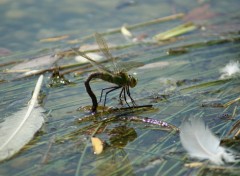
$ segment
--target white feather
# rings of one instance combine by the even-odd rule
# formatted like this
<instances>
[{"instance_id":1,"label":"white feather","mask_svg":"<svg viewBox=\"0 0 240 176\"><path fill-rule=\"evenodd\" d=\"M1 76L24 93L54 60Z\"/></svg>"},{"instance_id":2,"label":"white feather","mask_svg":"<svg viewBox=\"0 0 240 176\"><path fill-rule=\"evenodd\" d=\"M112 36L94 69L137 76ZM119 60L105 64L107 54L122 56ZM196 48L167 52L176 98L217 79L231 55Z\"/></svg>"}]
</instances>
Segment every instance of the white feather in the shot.
<instances>
[{"instance_id":1,"label":"white feather","mask_svg":"<svg viewBox=\"0 0 240 176\"><path fill-rule=\"evenodd\" d=\"M43 79L43 75L41 75L38 80L34 90L33 95L27 107L22 108L21 110L6 118L6 120L0 124L0 142L1 140L0 149L0 161L9 158L19 151L20 149L32 139L34 135L41 127L44 122L44 116L42 112L45 110L42 107L38 106L37 98L40 91Z\"/></svg>"},{"instance_id":2,"label":"white feather","mask_svg":"<svg viewBox=\"0 0 240 176\"><path fill-rule=\"evenodd\" d=\"M234 162L236 161L234 155L223 147L220 146L220 139L216 137L204 123L201 118L193 118L190 122L186 121L181 125L180 130L180 139L183 146L190 156L201 160L206 159L210 160L211 162L215 164L220 165L224 164L224 160L226 162Z\"/></svg>"},{"instance_id":3,"label":"white feather","mask_svg":"<svg viewBox=\"0 0 240 176\"><path fill-rule=\"evenodd\" d=\"M220 78L221 79L225 79L233 76L240 73L240 65L239 61L230 61L224 68L220 69L220 71L222 74Z\"/></svg>"}]
</instances>

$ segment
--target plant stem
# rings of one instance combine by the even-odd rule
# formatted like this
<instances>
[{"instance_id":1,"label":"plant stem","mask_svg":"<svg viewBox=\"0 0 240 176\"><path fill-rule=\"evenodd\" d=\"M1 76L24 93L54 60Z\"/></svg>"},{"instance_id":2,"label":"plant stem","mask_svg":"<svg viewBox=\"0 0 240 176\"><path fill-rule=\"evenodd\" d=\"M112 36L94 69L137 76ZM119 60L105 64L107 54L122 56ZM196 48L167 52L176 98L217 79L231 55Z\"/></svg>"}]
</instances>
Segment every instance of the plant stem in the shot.
<instances>
[{"instance_id":1,"label":"plant stem","mask_svg":"<svg viewBox=\"0 0 240 176\"><path fill-rule=\"evenodd\" d=\"M178 19L183 17L184 15L183 13L179 13L177 14L176 14L160 18L155 19L145 22L135 24L131 25L126 25L125 27L129 30L138 28L147 26L160 23L166 22L172 20ZM100 33L102 35L108 35L118 33L122 32L121 31L121 27L114 29L104 32ZM94 34L92 34L87 36L86 36L78 40L78 41L82 41L82 42L92 38L94 38Z\"/></svg>"}]
</instances>

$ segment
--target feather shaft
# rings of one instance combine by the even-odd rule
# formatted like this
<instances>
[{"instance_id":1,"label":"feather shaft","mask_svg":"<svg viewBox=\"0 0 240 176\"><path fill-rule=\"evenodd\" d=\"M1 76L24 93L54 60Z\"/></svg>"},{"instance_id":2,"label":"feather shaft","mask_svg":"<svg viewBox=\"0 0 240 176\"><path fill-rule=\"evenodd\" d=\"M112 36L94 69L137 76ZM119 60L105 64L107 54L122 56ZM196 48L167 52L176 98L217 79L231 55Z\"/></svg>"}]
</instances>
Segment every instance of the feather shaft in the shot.
<instances>
[{"instance_id":1,"label":"feather shaft","mask_svg":"<svg viewBox=\"0 0 240 176\"><path fill-rule=\"evenodd\" d=\"M28 106L23 108L9 117L2 123L0 125L0 140L2 141L2 145L0 145L0 161L9 158L17 152L27 143L31 140L35 133L39 130L42 125L44 121L44 118L42 112L44 111L43 108L39 107L37 102L37 98L39 94L43 80L43 75L41 75L38 80L34 90L33 95L30 101Z\"/></svg>"},{"instance_id":2,"label":"feather shaft","mask_svg":"<svg viewBox=\"0 0 240 176\"><path fill-rule=\"evenodd\" d=\"M224 164L224 162L235 162L237 161L234 156L232 152L220 146L220 139L216 137L204 123L201 118L193 118L190 123L186 121L181 125L180 130L180 137L181 143L190 156L196 158L200 160L207 159L211 161L211 162L215 164L220 165Z\"/></svg>"}]
</instances>

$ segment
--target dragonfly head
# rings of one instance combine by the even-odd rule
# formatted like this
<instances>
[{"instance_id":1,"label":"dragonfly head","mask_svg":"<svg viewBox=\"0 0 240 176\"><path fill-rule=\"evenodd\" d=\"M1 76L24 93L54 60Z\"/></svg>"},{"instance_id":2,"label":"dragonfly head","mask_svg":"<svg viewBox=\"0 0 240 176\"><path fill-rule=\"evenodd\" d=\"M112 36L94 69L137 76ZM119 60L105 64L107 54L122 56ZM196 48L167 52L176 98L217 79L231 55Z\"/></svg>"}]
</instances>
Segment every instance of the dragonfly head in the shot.
<instances>
[{"instance_id":1,"label":"dragonfly head","mask_svg":"<svg viewBox=\"0 0 240 176\"><path fill-rule=\"evenodd\" d=\"M136 86L137 82L137 79L130 75L128 75L128 79L129 79L128 85L132 88Z\"/></svg>"}]
</instances>

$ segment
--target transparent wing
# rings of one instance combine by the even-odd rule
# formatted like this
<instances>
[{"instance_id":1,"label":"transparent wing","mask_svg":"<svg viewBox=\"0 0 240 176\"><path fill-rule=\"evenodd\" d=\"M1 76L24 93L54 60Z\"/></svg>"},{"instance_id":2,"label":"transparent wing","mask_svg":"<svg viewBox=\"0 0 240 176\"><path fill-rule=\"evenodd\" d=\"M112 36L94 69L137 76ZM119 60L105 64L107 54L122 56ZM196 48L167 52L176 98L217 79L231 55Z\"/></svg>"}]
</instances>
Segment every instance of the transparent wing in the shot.
<instances>
[{"instance_id":1,"label":"transparent wing","mask_svg":"<svg viewBox=\"0 0 240 176\"><path fill-rule=\"evenodd\" d=\"M76 54L81 56L85 58L90 61L91 64L95 67L101 72L105 72L109 74L113 75L113 73L105 67L99 63L95 61L88 56L83 52L73 48L72 49Z\"/></svg>"},{"instance_id":2,"label":"transparent wing","mask_svg":"<svg viewBox=\"0 0 240 176\"><path fill-rule=\"evenodd\" d=\"M144 63L140 62L133 61L130 61L126 62L119 62L117 63L119 67L120 70L123 71L127 72L128 71L134 68L140 67L144 65Z\"/></svg>"},{"instance_id":3,"label":"transparent wing","mask_svg":"<svg viewBox=\"0 0 240 176\"><path fill-rule=\"evenodd\" d=\"M107 59L112 60L114 67L114 71L118 71L117 68L115 59L109 51L109 48L105 40L99 33L95 33L95 35L96 41L99 47L99 50L105 55Z\"/></svg>"}]
</instances>

